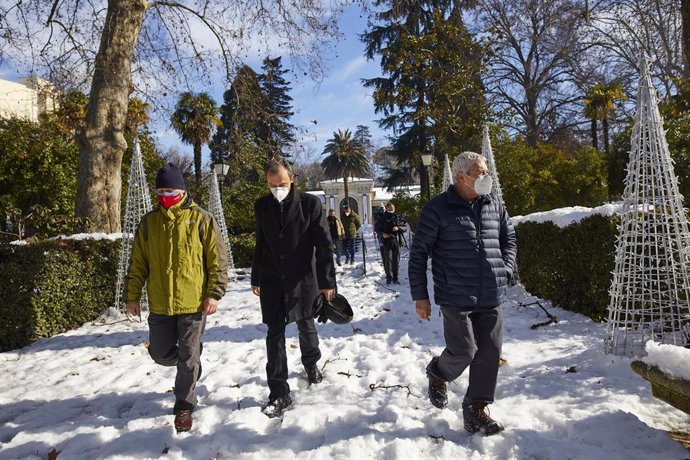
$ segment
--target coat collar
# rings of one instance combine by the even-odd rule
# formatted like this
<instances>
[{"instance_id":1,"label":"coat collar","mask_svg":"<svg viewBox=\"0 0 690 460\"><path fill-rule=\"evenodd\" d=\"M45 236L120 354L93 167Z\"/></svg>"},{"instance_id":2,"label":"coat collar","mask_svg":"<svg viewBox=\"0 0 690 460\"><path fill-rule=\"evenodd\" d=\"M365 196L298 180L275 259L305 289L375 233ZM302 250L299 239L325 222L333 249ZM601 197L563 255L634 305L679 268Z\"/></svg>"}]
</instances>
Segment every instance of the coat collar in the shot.
<instances>
[{"instance_id":1,"label":"coat collar","mask_svg":"<svg viewBox=\"0 0 690 460\"><path fill-rule=\"evenodd\" d=\"M159 209L165 218L169 220L174 220L180 215L183 210L193 207L195 204L192 198L189 193L185 191L185 195L181 201L167 209L166 209L161 205L159 203Z\"/></svg>"},{"instance_id":2,"label":"coat collar","mask_svg":"<svg viewBox=\"0 0 690 460\"><path fill-rule=\"evenodd\" d=\"M447 201L449 205L454 206L470 206L470 202L461 197L457 192L454 185L450 185L446 193ZM484 204L492 202L492 196L489 194L485 195L481 195L478 197Z\"/></svg>"},{"instance_id":3,"label":"coat collar","mask_svg":"<svg viewBox=\"0 0 690 460\"><path fill-rule=\"evenodd\" d=\"M302 195L293 183L291 186L290 199L289 201L283 203L283 210L284 216L282 229L280 225L280 212L276 212L269 213L275 218L276 226L281 230L285 228L298 214L301 206ZM275 199L272 194L268 194L268 199L272 206L278 207L281 205Z\"/></svg>"},{"instance_id":4,"label":"coat collar","mask_svg":"<svg viewBox=\"0 0 690 460\"><path fill-rule=\"evenodd\" d=\"M283 227L284 228L295 218L298 212L301 207L301 202L302 196L293 183L291 187L292 187L292 198L288 203L285 211L285 215Z\"/></svg>"}]
</instances>

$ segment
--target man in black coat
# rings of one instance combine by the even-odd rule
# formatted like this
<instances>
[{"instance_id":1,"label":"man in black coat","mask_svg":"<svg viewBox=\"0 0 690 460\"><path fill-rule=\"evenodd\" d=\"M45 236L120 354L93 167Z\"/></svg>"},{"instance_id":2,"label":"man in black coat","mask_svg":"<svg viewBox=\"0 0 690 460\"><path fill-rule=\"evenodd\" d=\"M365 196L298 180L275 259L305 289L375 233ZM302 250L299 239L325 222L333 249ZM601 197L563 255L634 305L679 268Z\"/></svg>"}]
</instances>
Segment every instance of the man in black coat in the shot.
<instances>
[{"instance_id":1,"label":"man in black coat","mask_svg":"<svg viewBox=\"0 0 690 460\"><path fill-rule=\"evenodd\" d=\"M321 293L330 301L335 296L335 271L329 229L323 207L319 199L312 195L299 192L294 185L294 177L290 164L283 159L272 159L267 164L265 177L272 192L255 202L256 234L256 243L253 259L251 277L252 292L260 298L263 322L268 326L266 342L267 350L267 377L270 391L268 404L264 408L264 413L270 417L280 416L291 403L285 343L285 328L288 323L297 322L302 360L309 382L313 384L320 383L323 378L316 364L321 357L312 309L315 298Z\"/></svg>"},{"instance_id":2,"label":"man in black coat","mask_svg":"<svg viewBox=\"0 0 690 460\"><path fill-rule=\"evenodd\" d=\"M406 225L402 218L395 213L395 205L390 201L386 206L386 211L376 220L375 227L375 232L382 242L381 251L386 279L386 284L399 284L398 274L399 270L400 248L399 238L406 230Z\"/></svg>"},{"instance_id":3,"label":"man in black coat","mask_svg":"<svg viewBox=\"0 0 690 460\"><path fill-rule=\"evenodd\" d=\"M442 409L447 403L446 382L455 380L469 366L469 384L463 403L464 428L471 432L481 431L488 435L500 432L504 428L489 416L486 406L494 401L499 360L502 344L503 317L501 305L505 298L507 285L515 267L516 247L515 234L504 205L491 194L492 184L484 158L477 153L463 152L453 162L453 171L456 182L448 190L432 200L423 208L410 253L409 276L412 297L416 302L416 313L422 320L429 320L431 309L427 287L427 259L431 255L435 303L440 305L443 316L446 347L440 357L434 357L426 368L429 381L429 397L433 405Z\"/></svg>"}]
</instances>

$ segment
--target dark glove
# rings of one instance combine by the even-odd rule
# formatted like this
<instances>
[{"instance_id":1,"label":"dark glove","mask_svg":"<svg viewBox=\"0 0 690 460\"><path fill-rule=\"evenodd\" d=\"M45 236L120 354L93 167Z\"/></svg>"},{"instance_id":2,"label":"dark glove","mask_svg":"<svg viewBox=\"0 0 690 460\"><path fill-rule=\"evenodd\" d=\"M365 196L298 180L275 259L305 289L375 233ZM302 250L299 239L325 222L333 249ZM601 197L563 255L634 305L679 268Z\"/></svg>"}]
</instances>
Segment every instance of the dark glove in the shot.
<instances>
[{"instance_id":1,"label":"dark glove","mask_svg":"<svg viewBox=\"0 0 690 460\"><path fill-rule=\"evenodd\" d=\"M319 323L325 324L328 321L324 305L327 301L324 295L320 294L316 299L314 303L313 314L314 318L316 318Z\"/></svg>"}]
</instances>

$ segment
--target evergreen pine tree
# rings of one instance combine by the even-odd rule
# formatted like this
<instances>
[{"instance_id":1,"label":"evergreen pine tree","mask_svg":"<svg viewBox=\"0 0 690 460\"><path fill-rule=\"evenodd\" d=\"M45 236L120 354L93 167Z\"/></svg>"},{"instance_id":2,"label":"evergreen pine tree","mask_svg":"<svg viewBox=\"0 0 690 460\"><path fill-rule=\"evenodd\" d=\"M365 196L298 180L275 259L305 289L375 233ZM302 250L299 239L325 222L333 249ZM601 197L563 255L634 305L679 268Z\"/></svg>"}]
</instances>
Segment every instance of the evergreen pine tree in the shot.
<instances>
[{"instance_id":1,"label":"evergreen pine tree","mask_svg":"<svg viewBox=\"0 0 690 460\"><path fill-rule=\"evenodd\" d=\"M295 141L294 131L295 127L288 121L294 113L292 109L292 98L289 94L291 88L288 82L282 76L289 71L282 68L281 57L272 59L268 58L264 59L262 67L263 73L258 76L258 81L265 98L265 106L259 118L257 135L262 143L268 158L276 156L288 156L284 148Z\"/></svg>"},{"instance_id":2,"label":"evergreen pine tree","mask_svg":"<svg viewBox=\"0 0 690 460\"><path fill-rule=\"evenodd\" d=\"M260 149L258 137L258 121L265 105L265 101L256 72L249 66L243 65L238 71L229 88L224 94L223 103L220 108L220 119L221 123L214 136L211 143L211 163L222 162L230 166L230 172L225 179L230 181L242 178L254 180L258 177L256 172L262 169L264 156Z\"/></svg>"},{"instance_id":3,"label":"evergreen pine tree","mask_svg":"<svg viewBox=\"0 0 690 460\"><path fill-rule=\"evenodd\" d=\"M471 38L462 20L461 5L467 5L468 1L432 0L405 1L401 0L375 0L375 6L382 9L373 15L376 22L361 38L366 45L366 56L370 59L379 54L383 77L365 80L365 86L372 88L376 112L384 116L378 121L381 128L393 130L390 153L396 158L398 167L389 171L385 185L392 186L411 182L416 174L420 177L422 189L426 188L426 177L421 160L422 153L433 153L441 160L445 153L457 154L448 150L465 150L479 147L483 109L483 100L481 96L481 51Z\"/></svg>"}]
</instances>

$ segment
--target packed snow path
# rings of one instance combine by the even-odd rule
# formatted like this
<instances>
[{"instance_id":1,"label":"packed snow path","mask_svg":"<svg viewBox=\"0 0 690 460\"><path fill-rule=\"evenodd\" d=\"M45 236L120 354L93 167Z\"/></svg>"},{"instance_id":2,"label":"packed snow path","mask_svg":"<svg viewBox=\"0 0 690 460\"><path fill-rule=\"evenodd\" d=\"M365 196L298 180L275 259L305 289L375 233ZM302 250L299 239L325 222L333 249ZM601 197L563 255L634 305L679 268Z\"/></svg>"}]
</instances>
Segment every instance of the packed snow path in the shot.
<instances>
[{"instance_id":1,"label":"packed snow path","mask_svg":"<svg viewBox=\"0 0 690 460\"><path fill-rule=\"evenodd\" d=\"M629 369L629 360L602 354L605 327L582 316L554 308L559 323L532 330L530 325L547 320L542 310L534 307L518 307L518 301L530 302L514 287L505 306L505 339L503 355L508 361L499 371L497 402L490 407L492 416L506 425L506 431L493 437L469 434L462 429L461 402L468 381L465 374L449 387L449 407L439 411L428 402L424 368L431 357L443 349L442 321L435 306L431 322L420 321L415 315L407 281L407 260L401 260L401 284L391 291L382 285L382 268L374 255L367 277L362 277L361 262L338 275L339 290L349 299L356 316L350 325L319 324L324 382L308 387L302 368L295 325L288 327L287 347L294 403L281 420L267 419L259 410L269 396L265 380L265 326L261 325L258 299L251 294L247 277L232 284L216 315L210 316L204 336L203 375L198 385L199 404L194 413L194 428L188 433L176 434L172 424L174 368L159 367L151 361L144 344L148 337L147 324L123 322L98 326L90 324L17 351L0 354L0 366L5 383L0 391L0 458L46 458L54 448L63 459L123 458L174 458L197 459L273 458L474 459L690 459L690 452L671 439L665 431L689 431L690 417L653 397L648 384Z\"/></svg>"}]
</instances>

